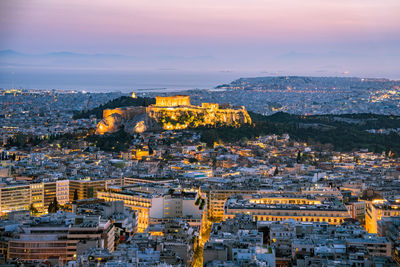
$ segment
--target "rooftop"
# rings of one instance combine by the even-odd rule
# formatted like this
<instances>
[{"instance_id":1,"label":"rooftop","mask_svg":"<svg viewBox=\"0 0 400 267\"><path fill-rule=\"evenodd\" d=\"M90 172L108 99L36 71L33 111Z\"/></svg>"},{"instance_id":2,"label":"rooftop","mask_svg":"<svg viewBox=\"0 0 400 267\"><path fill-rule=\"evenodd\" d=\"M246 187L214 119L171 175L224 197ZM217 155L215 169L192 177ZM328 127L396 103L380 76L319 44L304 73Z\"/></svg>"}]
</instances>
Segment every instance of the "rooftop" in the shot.
<instances>
[{"instance_id":1,"label":"rooftop","mask_svg":"<svg viewBox=\"0 0 400 267\"><path fill-rule=\"evenodd\" d=\"M337 203L331 202L325 202L322 204L307 205L303 204L259 204L250 202L250 200L246 199L240 199L232 198L228 200L225 205L229 209L260 209L283 210L317 210L324 211L322 210L337 211L346 211L347 213L347 208L342 204L338 202Z\"/></svg>"}]
</instances>

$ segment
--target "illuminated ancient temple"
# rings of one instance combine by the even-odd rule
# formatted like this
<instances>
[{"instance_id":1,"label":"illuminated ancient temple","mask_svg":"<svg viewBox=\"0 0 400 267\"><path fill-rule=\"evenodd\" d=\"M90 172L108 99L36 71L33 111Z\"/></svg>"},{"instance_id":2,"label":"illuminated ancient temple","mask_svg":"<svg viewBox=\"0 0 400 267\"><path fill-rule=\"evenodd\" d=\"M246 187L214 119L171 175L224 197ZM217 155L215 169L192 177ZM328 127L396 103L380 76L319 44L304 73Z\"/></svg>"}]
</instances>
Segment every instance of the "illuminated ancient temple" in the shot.
<instances>
[{"instance_id":1,"label":"illuminated ancient temple","mask_svg":"<svg viewBox=\"0 0 400 267\"><path fill-rule=\"evenodd\" d=\"M174 96L170 96L166 97L160 96L156 96L156 102L155 106L162 107L167 107L186 106L190 106L190 98L189 96L181 95L178 95Z\"/></svg>"}]
</instances>

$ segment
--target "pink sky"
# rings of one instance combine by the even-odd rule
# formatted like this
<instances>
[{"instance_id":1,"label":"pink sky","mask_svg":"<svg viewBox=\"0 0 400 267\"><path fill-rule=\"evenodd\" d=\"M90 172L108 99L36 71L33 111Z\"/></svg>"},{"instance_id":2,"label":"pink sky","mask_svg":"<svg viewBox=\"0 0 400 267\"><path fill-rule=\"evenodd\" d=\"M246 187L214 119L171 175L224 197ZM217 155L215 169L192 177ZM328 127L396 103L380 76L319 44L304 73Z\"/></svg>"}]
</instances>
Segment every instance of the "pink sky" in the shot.
<instances>
[{"instance_id":1,"label":"pink sky","mask_svg":"<svg viewBox=\"0 0 400 267\"><path fill-rule=\"evenodd\" d=\"M222 59L232 57L253 57L257 54L264 53L270 55L294 52L307 53L327 53L334 52L369 55L379 60L382 55L400 57L400 0L209 0L41 0L1 0L0 5L0 49L11 49L27 53L44 53L58 51L69 51L83 53L108 53L130 55L149 55L170 54L182 56L210 56Z\"/></svg>"}]
</instances>

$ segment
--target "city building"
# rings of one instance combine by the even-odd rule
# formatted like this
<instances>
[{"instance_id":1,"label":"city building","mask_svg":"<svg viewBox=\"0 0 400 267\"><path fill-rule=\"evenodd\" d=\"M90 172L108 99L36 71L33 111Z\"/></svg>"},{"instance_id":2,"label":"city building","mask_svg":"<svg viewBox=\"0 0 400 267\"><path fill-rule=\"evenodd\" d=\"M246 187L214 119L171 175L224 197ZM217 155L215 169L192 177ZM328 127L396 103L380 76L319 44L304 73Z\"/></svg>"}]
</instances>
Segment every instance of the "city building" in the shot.
<instances>
[{"instance_id":1,"label":"city building","mask_svg":"<svg viewBox=\"0 0 400 267\"><path fill-rule=\"evenodd\" d=\"M5 182L0 182L0 214L3 215L7 214L8 212L22 210L28 210L31 203L31 198L30 185L26 183L19 183L13 182L9 183Z\"/></svg>"},{"instance_id":2,"label":"city building","mask_svg":"<svg viewBox=\"0 0 400 267\"><path fill-rule=\"evenodd\" d=\"M337 225L343 222L349 215L347 209L341 202L336 199L328 199L324 197L320 199L309 195L300 195L281 193L283 194L277 194L254 195L252 198L245 199L241 199L241 197L233 197L227 200L224 207L224 219L233 218L239 214L251 214L256 220L265 221L281 221L291 219L298 221L311 222L326 222Z\"/></svg>"},{"instance_id":3,"label":"city building","mask_svg":"<svg viewBox=\"0 0 400 267\"><path fill-rule=\"evenodd\" d=\"M110 220L101 219L100 216L77 216L73 214L51 214L49 215L36 218L30 223L21 226L21 231L13 238L9 240L8 251L8 258L11 259L17 258L24 262L31 262L48 260L54 264L63 264L81 254L86 250L93 247L107 249L111 252L114 251L114 243L115 229Z\"/></svg>"},{"instance_id":4,"label":"city building","mask_svg":"<svg viewBox=\"0 0 400 267\"><path fill-rule=\"evenodd\" d=\"M366 230L370 233L378 233L378 221L379 221L386 217L391 217L400 216L400 199L393 201L388 201L374 200L371 204L367 206L366 213L365 226Z\"/></svg>"},{"instance_id":5,"label":"city building","mask_svg":"<svg viewBox=\"0 0 400 267\"><path fill-rule=\"evenodd\" d=\"M114 186L105 191L98 191L97 196L101 199L108 201L123 201L126 207L129 207L138 212L138 232L142 232L147 228L150 223L160 223L164 221L168 221L171 218L183 218L188 220L191 224L200 226L205 212L205 206L200 204L197 200L199 198L197 192L193 191L170 192L166 189L157 187L151 187L147 186L143 187L133 188L126 187L126 189Z\"/></svg>"}]
</instances>

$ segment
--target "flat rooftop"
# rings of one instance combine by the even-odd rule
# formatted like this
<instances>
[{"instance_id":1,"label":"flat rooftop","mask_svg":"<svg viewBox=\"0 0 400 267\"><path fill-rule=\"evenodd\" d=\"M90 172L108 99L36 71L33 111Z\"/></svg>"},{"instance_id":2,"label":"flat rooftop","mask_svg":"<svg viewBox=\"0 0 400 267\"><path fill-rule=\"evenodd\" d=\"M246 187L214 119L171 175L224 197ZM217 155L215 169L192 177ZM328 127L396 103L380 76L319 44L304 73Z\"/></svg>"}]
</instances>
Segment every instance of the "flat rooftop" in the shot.
<instances>
[{"instance_id":1,"label":"flat rooftop","mask_svg":"<svg viewBox=\"0 0 400 267\"><path fill-rule=\"evenodd\" d=\"M325 203L321 204L310 205L300 204L262 204L252 203L247 199L242 200L234 199L229 199L226 203L226 207L229 209L252 209L257 210L255 209L276 210L304 210L325 211L323 210L330 211L346 211L347 213L347 208L343 204L330 202Z\"/></svg>"}]
</instances>

